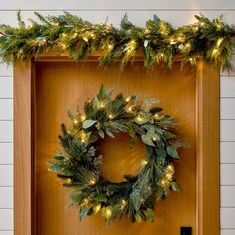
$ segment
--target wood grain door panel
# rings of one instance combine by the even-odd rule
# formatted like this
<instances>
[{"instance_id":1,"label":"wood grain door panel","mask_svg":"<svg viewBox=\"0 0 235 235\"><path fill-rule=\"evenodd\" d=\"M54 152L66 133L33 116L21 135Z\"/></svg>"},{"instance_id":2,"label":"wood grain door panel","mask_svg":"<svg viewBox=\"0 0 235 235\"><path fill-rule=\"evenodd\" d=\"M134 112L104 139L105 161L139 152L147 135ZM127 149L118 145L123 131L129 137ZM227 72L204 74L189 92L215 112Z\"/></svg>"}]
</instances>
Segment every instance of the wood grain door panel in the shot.
<instances>
[{"instance_id":1,"label":"wood grain door panel","mask_svg":"<svg viewBox=\"0 0 235 235\"><path fill-rule=\"evenodd\" d=\"M179 235L180 226L191 226L195 232L196 218L196 145L196 91L195 70L179 72L178 65L177 63L171 72L163 69L157 69L150 71L143 69L141 62L137 62L132 66L128 67L123 74L119 72L118 66L105 70L98 68L98 62L89 62L82 66L71 62L62 63L58 62L51 63L41 62L36 64L36 149L35 168L36 172L35 181L37 235L71 235L75 234L90 235L132 235L153 234L164 235L168 234ZM181 150L182 159L176 166L176 176L184 190L180 193L171 192L167 200L159 202L155 212L156 216L154 224L147 223L133 224L127 220L115 222L112 227L107 229L103 220L99 215L85 218L83 222L79 222L79 210L66 208L69 204L68 189L62 187L60 180L54 174L47 171L48 166L47 160L51 158L59 147L57 136L60 130L60 123L69 121L65 113L68 108L75 110L78 103L81 108L87 97L93 98L102 84L109 88L114 88L114 94L121 92L127 95L136 94L142 97L147 96L159 98L162 106L167 113L175 117L178 125L178 134L189 144L191 148ZM135 151L128 148L128 137L118 135L115 140L107 138L101 143L104 159L103 174L108 178L115 181L121 181L124 174L136 174L141 164L141 160L144 156L145 152L144 146L139 143Z\"/></svg>"},{"instance_id":2,"label":"wood grain door panel","mask_svg":"<svg viewBox=\"0 0 235 235\"><path fill-rule=\"evenodd\" d=\"M141 57L133 65L127 67L124 72L120 74L118 64L106 70L98 66L97 57L90 58L86 63L73 63L65 56L58 56L49 54L25 64L17 61L14 66L14 159L15 163L14 176L15 189L14 206L15 210L14 229L16 235L123 235L140 235L144 234L155 235L180 235L180 226L189 226L193 228L193 235L219 235L219 71L204 63L200 62L195 70L187 66L182 73L178 70L180 62L175 62L171 71L160 67L153 70L144 69ZM155 212L155 223L144 222L137 224L133 224L127 220L117 221L110 228L106 227L104 221L99 215L87 217L80 223L78 209L68 208L70 190L64 187L54 173L48 172L48 161L60 147L57 138L60 132L60 126L62 122L68 123L66 112L68 108L75 110L78 103L82 107L85 100L94 96L103 83L107 88L114 88L114 95L122 91L126 95L152 96L160 99L160 104L166 112L176 118L178 135L191 146L180 150L181 160L176 165L176 178L183 188L183 192L179 193L171 192L166 200L158 202ZM101 143L101 149L104 155L104 163L102 167L102 174L109 179L117 182L122 180L123 174L136 174L138 170L145 153L145 147L139 142L135 149L130 149L128 145L128 137L123 134L118 134L115 139L106 138Z\"/></svg>"}]
</instances>

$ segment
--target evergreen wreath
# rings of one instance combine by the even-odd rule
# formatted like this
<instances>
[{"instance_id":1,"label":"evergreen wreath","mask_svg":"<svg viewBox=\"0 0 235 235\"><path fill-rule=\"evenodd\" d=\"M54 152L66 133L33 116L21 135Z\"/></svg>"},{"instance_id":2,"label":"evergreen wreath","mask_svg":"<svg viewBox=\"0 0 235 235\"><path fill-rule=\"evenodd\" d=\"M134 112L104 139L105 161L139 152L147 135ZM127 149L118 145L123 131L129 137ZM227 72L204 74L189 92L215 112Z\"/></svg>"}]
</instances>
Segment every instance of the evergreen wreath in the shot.
<instances>
[{"instance_id":1,"label":"evergreen wreath","mask_svg":"<svg viewBox=\"0 0 235 235\"><path fill-rule=\"evenodd\" d=\"M133 222L147 221L154 222L154 209L156 200L164 199L170 190L180 191L180 187L177 183L174 177L174 161L180 159L176 149L182 145L182 141L178 139L174 131L174 122L173 118L163 113L163 110L158 106L159 102L156 98L146 97L142 100L135 95L124 97L122 93L118 94L113 100L111 97L112 91L108 90L102 85L98 94L91 100L87 100L84 105L85 117L79 111L75 114L68 110L68 116L72 121L72 125L67 128L63 123L62 126L62 134L59 139L64 151L55 154L55 160L51 160L51 165L48 171L54 171L58 173L58 176L64 180L64 186L72 187L73 191L71 197L72 202L71 206L80 207L80 220L86 216L101 213L108 225L116 218L128 217ZM102 139L107 135L114 139L117 132L127 133L130 137L130 143L134 145L139 137L146 146L146 158L141 162L139 172L136 176L124 175L124 181L117 183L111 182L103 177L101 173L102 156L98 148L98 140Z\"/></svg>"}]
</instances>

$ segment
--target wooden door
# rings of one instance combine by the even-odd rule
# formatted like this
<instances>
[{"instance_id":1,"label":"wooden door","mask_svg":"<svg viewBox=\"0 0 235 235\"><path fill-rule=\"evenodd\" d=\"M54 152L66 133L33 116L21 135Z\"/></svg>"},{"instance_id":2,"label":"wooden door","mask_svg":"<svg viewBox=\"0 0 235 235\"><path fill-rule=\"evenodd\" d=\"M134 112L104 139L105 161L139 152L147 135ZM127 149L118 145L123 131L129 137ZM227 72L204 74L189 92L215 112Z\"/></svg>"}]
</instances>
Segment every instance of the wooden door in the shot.
<instances>
[{"instance_id":1,"label":"wooden door","mask_svg":"<svg viewBox=\"0 0 235 235\"><path fill-rule=\"evenodd\" d=\"M37 61L26 65L19 62L15 64L15 136L15 231L16 235L134 235L156 235L180 235L180 226L192 227L193 235L219 235L219 111L219 72L209 66L202 63L194 70L190 67L186 67L183 72L179 72L179 63L175 62L172 70L157 68L152 71L144 69L141 61L136 61L133 66L129 66L121 74L117 65L108 69L98 68L97 59L90 60L84 64L77 64L66 59L57 57L43 57ZM171 192L167 200L158 202L155 212L156 216L153 224L146 222L133 224L127 220L117 221L110 228L106 227L104 221L99 215L87 217L80 223L79 218L79 210L66 207L70 204L69 196L70 192L68 188L64 188L54 173L48 172L48 160L53 158L54 153L60 148L57 137L60 132L60 126L62 122L68 123L66 112L68 108L75 110L78 103L82 107L84 100L95 95L103 83L108 88L114 88L114 94L122 92L126 95L152 96L160 99L161 105L167 113L175 117L178 125L177 133L191 146L180 150L181 160L176 165L176 177L184 191L180 193ZM122 180L123 174L134 174L138 172L140 163L145 153L144 147L140 142L134 150L128 148L128 137L124 135L119 135L113 140L107 138L101 143L104 159L102 174L109 179L117 182Z\"/></svg>"},{"instance_id":2,"label":"wooden door","mask_svg":"<svg viewBox=\"0 0 235 235\"><path fill-rule=\"evenodd\" d=\"M59 63L36 63L36 158L35 162L36 172L35 180L36 184L36 207L37 235L124 235L141 235L145 234L152 235L178 235L181 226L190 226L195 232L196 218L196 162L195 158L196 126L196 101L195 70L179 72L177 63L172 72L162 69L156 69L152 71L148 71L142 68L142 63L136 62L134 66L127 68L124 73L119 73L118 66L107 70L99 69L97 62L89 62L82 66L71 62ZM137 94L143 97L148 96L159 98L165 111L176 118L178 126L179 135L191 146L187 149L182 149L180 163L176 164L176 176L184 190L180 193L172 192L167 200L159 202L156 208L156 218L154 224L146 223L133 224L127 220L115 223L111 228L107 228L103 220L99 215L86 218L80 223L79 218L79 210L66 208L69 204L69 188L63 188L60 181L55 174L47 172L48 165L47 161L52 158L59 146L57 137L60 130L60 123L67 122L66 112L68 108L75 110L78 103L81 107L87 97L94 97L102 84L109 88L115 88L114 93L123 92L127 95ZM104 156L103 174L108 178L114 181L121 181L124 174L136 174L145 152L144 146L139 143L137 149L128 149L128 137L118 135L115 140L107 138L101 143Z\"/></svg>"}]
</instances>

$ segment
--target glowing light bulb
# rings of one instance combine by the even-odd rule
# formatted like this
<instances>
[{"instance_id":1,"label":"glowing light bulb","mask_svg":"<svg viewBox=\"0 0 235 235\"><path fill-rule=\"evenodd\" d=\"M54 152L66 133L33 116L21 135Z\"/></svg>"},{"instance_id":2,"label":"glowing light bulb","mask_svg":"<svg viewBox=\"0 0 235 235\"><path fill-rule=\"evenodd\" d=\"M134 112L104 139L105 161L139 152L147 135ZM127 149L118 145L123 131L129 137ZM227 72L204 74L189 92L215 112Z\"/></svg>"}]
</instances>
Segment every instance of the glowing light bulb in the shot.
<instances>
[{"instance_id":1,"label":"glowing light bulb","mask_svg":"<svg viewBox=\"0 0 235 235\"><path fill-rule=\"evenodd\" d=\"M98 103L97 108L100 109L104 108L105 106L103 102L99 102L101 103Z\"/></svg>"},{"instance_id":2,"label":"glowing light bulb","mask_svg":"<svg viewBox=\"0 0 235 235\"><path fill-rule=\"evenodd\" d=\"M153 137L152 140L155 141L158 139L155 137Z\"/></svg>"},{"instance_id":3,"label":"glowing light bulb","mask_svg":"<svg viewBox=\"0 0 235 235\"><path fill-rule=\"evenodd\" d=\"M159 118L160 117L158 113L155 113L154 116L154 118Z\"/></svg>"},{"instance_id":4,"label":"glowing light bulb","mask_svg":"<svg viewBox=\"0 0 235 235\"><path fill-rule=\"evenodd\" d=\"M214 55L219 54L219 51L216 47L214 50L213 48L212 54Z\"/></svg>"},{"instance_id":5,"label":"glowing light bulb","mask_svg":"<svg viewBox=\"0 0 235 235\"><path fill-rule=\"evenodd\" d=\"M86 136L86 135L83 131L81 134L81 138L85 138Z\"/></svg>"},{"instance_id":6,"label":"glowing light bulb","mask_svg":"<svg viewBox=\"0 0 235 235\"><path fill-rule=\"evenodd\" d=\"M66 49L68 47L64 44L61 44L62 49Z\"/></svg>"},{"instance_id":7,"label":"glowing light bulb","mask_svg":"<svg viewBox=\"0 0 235 235\"><path fill-rule=\"evenodd\" d=\"M165 186L167 183L167 181L163 179L161 181L162 186Z\"/></svg>"},{"instance_id":8,"label":"glowing light bulb","mask_svg":"<svg viewBox=\"0 0 235 235\"><path fill-rule=\"evenodd\" d=\"M220 24L216 24L216 27L219 29L223 28L222 27L222 25Z\"/></svg>"},{"instance_id":9,"label":"glowing light bulb","mask_svg":"<svg viewBox=\"0 0 235 235\"><path fill-rule=\"evenodd\" d=\"M109 119L113 119L114 118L113 114L109 114L108 117Z\"/></svg>"},{"instance_id":10,"label":"glowing light bulb","mask_svg":"<svg viewBox=\"0 0 235 235\"><path fill-rule=\"evenodd\" d=\"M142 122L143 121L143 117L141 116L137 116L136 119L138 122Z\"/></svg>"},{"instance_id":11,"label":"glowing light bulb","mask_svg":"<svg viewBox=\"0 0 235 235\"><path fill-rule=\"evenodd\" d=\"M95 39L93 38L95 38L95 34L93 33L90 34L91 38Z\"/></svg>"},{"instance_id":12,"label":"glowing light bulb","mask_svg":"<svg viewBox=\"0 0 235 235\"><path fill-rule=\"evenodd\" d=\"M78 124L78 120L76 119L73 120L74 124Z\"/></svg>"},{"instance_id":13,"label":"glowing light bulb","mask_svg":"<svg viewBox=\"0 0 235 235\"><path fill-rule=\"evenodd\" d=\"M177 40L181 42L183 39L180 35L177 39Z\"/></svg>"},{"instance_id":14,"label":"glowing light bulb","mask_svg":"<svg viewBox=\"0 0 235 235\"><path fill-rule=\"evenodd\" d=\"M83 201L83 204L86 205L88 204L89 200L85 198Z\"/></svg>"},{"instance_id":15,"label":"glowing light bulb","mask_svg":"<svg viewBox=\"0 0 235 235\"><path fill-rule=\"evenodd\" d=\"M32 22L29 24L29 28L33 28L34 24Z\"/></svg>"},{"instance_id":16,"label":"glowing light bulb","mask_svg":"<svg viewBox=\"0 0 235 235\"><path fill-rule=\"evenodd\" d=\"M89 182L89 185L95 185L96 183L97 182L93 179L92 178Z\"/></svg>"},{"instance_id":17,"label":"glowing light bulb","mask_svg":"<svg viewBox=\"0 0 235 235\"><path fill-rule=\"evenodd\" d=\"M148 163L148 161L147 160L143 160L141 163L142 166L146 166Z\"/></svg>"},{"instance_id":18,"label":"glowing light bulb","mask_svg":"<svg viewBox=\"0 0 235 235\"><path fill-rule=\"evenodd\" d=\"M165 176L167 180L171 180L172 178L172 174L169 173L165 175Z\"/></svg>"},{"instance_id":19,"label":"glowing light bulb","mask_svg":"<svg viewBox=\"0 0 235 235\"><path fill-rule=\"evenodd\" d=\"M129 96L125 98L125 101L128 102L131 100L131 97Z\"/></svg>"},{"instance_id":20,"label":"glowing light bulb","mask_svg":"<svg viewBox=\"0 0 235 235\"><path fill-rule=\"evenodd\" d=\"M217 46L218 47L219 47L223 40L223 38L219 38L216 44Z\"/></svg>"},{"instance_id":21,"label":"glowing light bulb","mask_svg":"<svg viewBox=\"0 0 235 235\"><path fill-rule=\"evenodd\" d=\"M106 208L105 212L105 216L106 218L110 218L112 214L111 210L108 208Z\"/></svg>"},{"instance_id":22,"label":"glowing light bulb","mask_svg":"<svg viewBox=\"0 0 235 235\"><path fill-rule=\"evenodd\" d=\"M87 137L86 133L82 131L80 134L81 141L82 143L86 142Z\"/></svg>"},{"instance_id":23,"label":"glowing light bulb","mask_svg":"<svg viewBox=\"0 0 235 235\"><path fill-rule=\"evenodd\" d=\"M127 203L127 201L123 199L121 201L122 205L126 205Z\"/></svg>"},{"instance_id":24,"label":"glowing light bulb","mask_svg":"<svg viewBox=\"0 0 235 235\"><path fill-rule=\"evenodd\" d=\"M84 121L86 118L86 116L81 116L81 120Z\"/></svg>"},{"instance_id":25,"label":"glowing light bulb","mask_svg":"<svg viewBox=\"0 0 235 235\"><path fill-rule=\"evenodd\" d=\"M170 41L170 43L171 45L176 43L177 42L173 40L175 39L171 38Z\"/></svg>"},{"instance_id":26,"label":"glowing light bulb","mask_svg":"<svg viewBox=\"0 0 235 235\"><path fill-rule=\"evenodd\" d=\"M72 181L69 177L66 181L66 184L71 184L72 182Z\"/></svg>"},{"instance_id":27,"label":"glowing light bulb","mask_svg":"<svg viewBox=\"0 0 235 235\"><path fill-rule=\"evenodd\" d=\"M144 33L146 34L150 33L150 30L149 29L145 29Z\"/></svg>"},{"instance_id":28,"label":"glowing light bulb","mask_svg":"<svg viewBox=\"0 0 235 235\"><path fill-rule=\"evenodd\" d=\"M190 43L186 43L185 46L186 48L190 48L191 44Z\"/></svg>"},{"instance_id":29,"label":"glowing light bulb","mask_svg":"<svg viewBox=\"0 0 235 235\"><path fill-rule=\"evenodd\" d=\"M135 40L130 40L132 41L129 43L134 44L136 43Z\"/></svg>"},{"instance_id":30,"label":"glowing light bulb","mask_svg":"<svg viewBox=\"0 0 235 235\"><path fill-rule=\"evenodd\" d=\"M200 22L200 25L203 26L206 24L204 22Z\"/></svg>"},{"instance_id":31,"label":"glowing light bulb","mask_svg":"<svg viewBox=\"0 0 235 235\"><path fill-rule=\"evenodd\" d=\"M132 107L128 107L127 111L130 112L132 112Z\"/></svg>"},{"instance_id":32,"label":"glowing light bulb","mask_svg":"<svg viewBox=\"0 0 235 235\"><path fill-rule=\"evenodd\" d=\"M174 172L174 168L173 165L168 165L166 169L168 172Z\"/></svg>"},{"instance_id":33,"label":"glowing light bulb","mask_svg":"<svg viewBox=\"0 0 235 235\"><path fill-rule=\"evenodd\" d=\"M115 47L111 44L109 44L108 47L109 50L111 50Z\"/></svg>"}]
</instances>

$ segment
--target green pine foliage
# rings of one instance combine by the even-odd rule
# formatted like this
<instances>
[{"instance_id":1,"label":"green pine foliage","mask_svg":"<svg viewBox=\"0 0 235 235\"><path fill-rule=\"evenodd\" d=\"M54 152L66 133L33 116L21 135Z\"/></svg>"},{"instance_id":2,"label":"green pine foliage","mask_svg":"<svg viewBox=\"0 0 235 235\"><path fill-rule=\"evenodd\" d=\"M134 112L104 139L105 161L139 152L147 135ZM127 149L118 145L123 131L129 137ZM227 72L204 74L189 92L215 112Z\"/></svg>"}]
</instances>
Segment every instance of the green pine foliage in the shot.
<instances>
[{"instance_id":1,"label":"green pine foliage","mask_svg":"<svg viewBox=\"0 0 235 235\"><path fill-rule=\"evenodd\" d=\"M91 100L87 100L84 105L85 117L78 111L75 115L69 110L68 115L72 123L68 128L62 123L61 128L62 133L59 137L60 144L63 148L63 152L56 153L55 159L50 161L51 165L48 171L55 171L64 182L64 186L74 188L71 197L72 202L71 206L76 207L80 207L80 220L89 215L93 215L99 212L104 217L107 224L111 224L115 219L119 218L127 217L133 222L147 221L154 222L154 209L156 201L165 198L170 190L179 191L180 187L176 182L174 175L174 169L173 162L179 160L179 156L176 149L183 145L174 132L174 120L163 112L159 106L159 100L149 97L144 98L143 100L134 95L125 97L121 93L112 99L112 92L101 86L99 93ZM125 133L130 136L130 141L133 148L138 138L142 140L146 147L146 153L145 160L140 163L140 169L138 175L124 175L122 182L117 183L111 182L103 177L100 169L103 157L98 148L98 140L102 140L106 135L113 139L118 132Z\"/></svg>"},{"instance_id":2,"label":"green pine foliage","mask_svg":"<svg viewBox=\"0 0 235 235\"><path fill-rule=\"evenodd\" d=\"M148 20L145 27L141 28L134 25L129 21L126 14L121 21L120 28L115 28L111 25L105 23L93 24L82 19L67 12L59 16L51 16L45 17L35 11L38 21L29 18L29 27L22 21L20 12L17 13L19 25L18 27L14 27L2 24L0 28L1 35L0 40L0 57L3 62L11 63L14 59L26 61L33 57L37 57L52 48L56 49L59 54L67 51L68 56L75 61L85 60L90 56L98 52L102 52L99 60L101 65L108 66L113 64L116 58L120 60L120 69L123 70L128 63L133 63L136 55L140 51L144 56L144 67L151 68L160 64L170 68L176 55L182 56L182 68L187 62L195 66L200 59L213 64L217 67L227 70L231 69L231 59L235 44L234 41L235 32L234 27L223 22L222 16L211 21L204 16L196 16L197 22L190 25L180 27L176 29L171 24L160 19L155 14L152 20Z\"/></svg>"}]
</instances>

